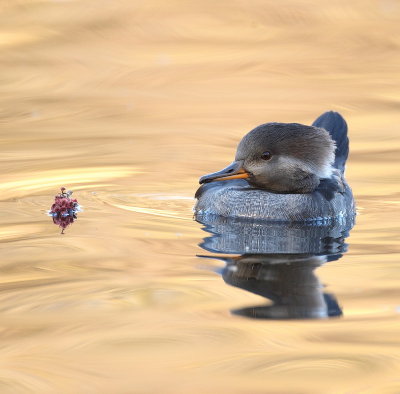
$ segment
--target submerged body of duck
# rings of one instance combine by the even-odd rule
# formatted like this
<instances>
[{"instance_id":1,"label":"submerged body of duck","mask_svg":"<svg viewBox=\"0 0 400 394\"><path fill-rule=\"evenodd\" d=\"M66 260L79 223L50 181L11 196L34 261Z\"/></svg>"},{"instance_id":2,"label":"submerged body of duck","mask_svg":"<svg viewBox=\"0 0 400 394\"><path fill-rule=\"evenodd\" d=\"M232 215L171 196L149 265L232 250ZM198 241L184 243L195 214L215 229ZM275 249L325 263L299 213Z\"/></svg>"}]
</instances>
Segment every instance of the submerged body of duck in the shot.
<instances>
[{"instance_id":1,"label":"submerged body of duck","mask_svg":"<svg viewBox=\"0 0 400 394\"><path fill-rule=\"evenodd\" d=\"M344 169L348 154L347 124L339 113L327 112L319 117L311 126L296 124L270 123L259 126L246 135L239 144L234 163L221 171L204 176L200 180L201 186L196 193L197 202L195 208L196 216L209 215L290 222L298 222L309 221L321 224L355 214L355 206L352 192L344 177Z\"/></svg>"}]
</instances>

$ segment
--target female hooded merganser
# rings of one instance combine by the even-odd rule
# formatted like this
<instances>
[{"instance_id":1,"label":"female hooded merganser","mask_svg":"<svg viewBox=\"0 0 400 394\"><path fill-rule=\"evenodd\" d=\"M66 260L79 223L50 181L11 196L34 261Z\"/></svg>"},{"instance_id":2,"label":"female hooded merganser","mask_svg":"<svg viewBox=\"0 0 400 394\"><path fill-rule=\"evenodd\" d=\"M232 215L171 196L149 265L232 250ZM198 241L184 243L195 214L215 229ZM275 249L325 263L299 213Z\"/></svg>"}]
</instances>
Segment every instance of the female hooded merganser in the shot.
<instances>
[{"instance_id":1,"label":"female hooded merganser","mask_svg":"<svg viewBox=\"0 0 400 394\"><path fill-rule=\"evenodd\" d=\"M195 196L198 200L195 207L196 218L201 220L202 215L216 215L228 217L289 222L301 222L310 221L319 224L328 223L344 216L352 216L356 212L351 190L344 178L344 169L348 154L347 124L341 115L335 112L327 112L322 115L310 126L294 123L269 123L258 126L243 137L238 146L234 162L221 171L206 175L199 179L201 186L197 191Z\"/></svg>"}]
</instances>

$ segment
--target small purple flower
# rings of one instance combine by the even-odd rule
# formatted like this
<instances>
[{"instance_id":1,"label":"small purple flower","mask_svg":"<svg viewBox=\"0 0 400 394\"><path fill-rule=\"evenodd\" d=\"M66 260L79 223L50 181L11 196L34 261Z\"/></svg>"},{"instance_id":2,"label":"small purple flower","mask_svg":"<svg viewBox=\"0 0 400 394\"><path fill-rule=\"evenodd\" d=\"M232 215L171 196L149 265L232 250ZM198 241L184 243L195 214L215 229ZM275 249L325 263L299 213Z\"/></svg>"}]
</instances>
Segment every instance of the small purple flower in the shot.
<instances>
[{"instance_id":1,"label":"small purple flower","mask_svg":"<svg viewBox=\"0 0 400 394\"><path fill-rule=\"evenodd\" d=\"M55 196L55 200L50 209L49 214L53 218L53 222L63 229L62 230L61 234L64 234L64 229L74 222L75 219L77 219L77 214L80 210L80 207L78 201L70 198L73 192L71 191L66 191L65 187L61 187L61 193Z\"/></svg>"}]
</instances>

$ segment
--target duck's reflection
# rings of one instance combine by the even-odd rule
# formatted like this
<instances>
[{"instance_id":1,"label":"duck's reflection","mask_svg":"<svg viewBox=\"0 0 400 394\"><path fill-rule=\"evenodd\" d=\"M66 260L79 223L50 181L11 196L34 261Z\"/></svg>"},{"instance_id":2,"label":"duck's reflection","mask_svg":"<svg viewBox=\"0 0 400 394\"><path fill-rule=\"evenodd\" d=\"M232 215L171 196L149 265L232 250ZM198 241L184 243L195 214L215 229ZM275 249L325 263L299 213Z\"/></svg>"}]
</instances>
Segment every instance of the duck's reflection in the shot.
<instances>
[{"instance_id":1,"label":"duck's reflection","mask_svg":"<svg viewBox=\"0 0 400 394\"><path fill-rule=\"evenodd\" d=\"M348 248L344 241L353 225L353 219L343 219L327 226L253 222L205 216L195 218L205 226L205 231L212 233L199 245L205 250L225 255L201 256L216 258L225 261L225 267L220 271L226 283L264 297L273 302L265 305L249 307L233 310L234 314L255 318L272 319L291 319L324 318L342 315L342 311L334 295L323 292L323 286L315 273L315 269L330 261L338 260ZM235 257L225 256L228 254L241 254Z\"/></svg>"}]
</instances>

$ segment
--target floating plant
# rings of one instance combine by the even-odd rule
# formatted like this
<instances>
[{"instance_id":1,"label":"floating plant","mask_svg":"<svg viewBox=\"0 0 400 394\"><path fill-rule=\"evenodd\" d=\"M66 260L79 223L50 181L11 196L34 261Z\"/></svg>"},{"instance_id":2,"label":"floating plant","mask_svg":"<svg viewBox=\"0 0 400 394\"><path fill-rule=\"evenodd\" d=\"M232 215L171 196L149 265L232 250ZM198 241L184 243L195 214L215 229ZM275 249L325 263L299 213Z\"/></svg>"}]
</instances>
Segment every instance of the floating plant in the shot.
<instances>
[{"instance_id":1,"label":"floating plant","mask_svg":"<svg viewBox=\"0 0 400 394\"><path fill-rule=\"evenodd\" d=\"M73 192L71 191L66 191L66 187L62 187L60 193L55 196L55 200L51 208L48 212L50 216L52 216L54 224L56 224L62 228L61 234L64 234L64 230L77 219L77 213L81 211L80 206L77 199L72 199L71 196Z\"/></svg>"}]
</instances>

